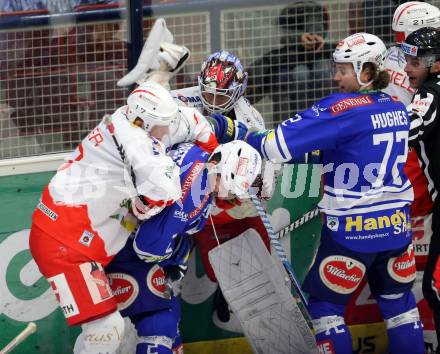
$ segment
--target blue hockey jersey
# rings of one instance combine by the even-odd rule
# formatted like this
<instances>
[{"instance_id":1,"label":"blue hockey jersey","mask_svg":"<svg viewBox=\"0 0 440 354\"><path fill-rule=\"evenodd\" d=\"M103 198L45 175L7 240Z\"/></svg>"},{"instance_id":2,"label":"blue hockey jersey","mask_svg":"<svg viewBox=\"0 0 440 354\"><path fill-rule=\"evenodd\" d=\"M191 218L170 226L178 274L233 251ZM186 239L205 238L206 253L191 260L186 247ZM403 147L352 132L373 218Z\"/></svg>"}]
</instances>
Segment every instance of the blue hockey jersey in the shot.
<instances>
[{"instance_id":1,"label":"blue hockey jersey","mask_svg":"<svg viewBox=\"0 0 440 354\"><path fill-rule=\"evenodd\" d=\"M197 146L191 143L179 144L176 148L170 151L170 156L180 169L180 176L182 191L182 195L181 199L154 217L142 224L139 228L134 241L134 248L138 255L145 260L151 262L161 262L170 258L177 244L181 242L179 236L185 234L189 235L201 230L206 222L212 198L207 188L207 171L204 166L210 155Z\"/></svg>"},{"instance_id":2,"label":"blue hockey jersey","mask_svg":"<svg viewBox=\"0 0 440 354\"><path fill-rule=\"evenodd\" d=\"M296 162L296 158L302 159L304 154L316 150L321 150L321 161L323 165L323 197L318 206L324 214L324 227L338 242L351 249L367 252L374 252L402 247L410 241L408 206L413 200L413 189L402 169L407 159L409 121L406 109L402 103L394 101L389 95L381 92L369 93L340 93L331 95L314 104L310 109L306 110L283 122L273 130L249 133L247 141L261 153L263 157L274 162Z\"/></svg>"},{"instance_id":3,"label":"blue hockey jersey","mask_svg":"<svg viewBox=\"0 0 440 354\"><path fill-rule=\"evenodd\" d=\"M207 187L207 171L205 167L209 155L197 146L189 143L179 145L169 153L180 169L180 177L182 189L182 196L180 200L166 208L162 212L141 224L135 236L130 238L125 246L105 269L119 304L119 308L124 316L132 316L143 312L154 311L171 307L175 299L168 289L164 269L169 266L184 265L187 261L191 244L190 235L202 229L209 214L212 198Z\"/></svg>"}]
</instances>

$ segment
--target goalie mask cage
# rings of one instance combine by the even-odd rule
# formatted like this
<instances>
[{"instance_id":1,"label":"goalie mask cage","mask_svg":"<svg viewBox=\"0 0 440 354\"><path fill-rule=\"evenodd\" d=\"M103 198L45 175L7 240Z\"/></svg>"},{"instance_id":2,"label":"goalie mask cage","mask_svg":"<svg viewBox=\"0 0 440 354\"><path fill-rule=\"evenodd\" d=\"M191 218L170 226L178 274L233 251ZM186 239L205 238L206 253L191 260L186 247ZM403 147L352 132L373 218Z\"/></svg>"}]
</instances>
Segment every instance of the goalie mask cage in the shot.
<instances>
[{"instance_id":1,"label":"goalie mask cage","mask_svg":"<svg viewBox=\"0 0 440 354\"><path fill-rule=\"evenodd\" d=\"M109 0L107 5L80 5L70 13L52 15L45 11L0 12L0 159L16 158L70 151L102 118L124 104L128 90L116 87L116 81L127 72L127 28L125 4ZM195 85L199 70L205 56L221 48L231 51L239 57L249 73L249 83L246 95L262 114L268 126L288 118L333 90L330 74L330 58L337 41L352 32L369 31L381 36L388 44L392 43L391 19L394 9L403 1L393 0L354 0L308 1L275 0L268 6L266 1L245 0L229 1L212 0L158 1L149 6L144 2L143 32L145 39L155 19L160 16L164 17L178 44L186 45L193 53L189 62L173 81L173 88ZM298 45L303 31L319 33L325 40L324 49L317 51L306 51ZM90 4L98 1L82 1ZM439 5L437 0L429 3Z\"/></svg>"}]
</instances>

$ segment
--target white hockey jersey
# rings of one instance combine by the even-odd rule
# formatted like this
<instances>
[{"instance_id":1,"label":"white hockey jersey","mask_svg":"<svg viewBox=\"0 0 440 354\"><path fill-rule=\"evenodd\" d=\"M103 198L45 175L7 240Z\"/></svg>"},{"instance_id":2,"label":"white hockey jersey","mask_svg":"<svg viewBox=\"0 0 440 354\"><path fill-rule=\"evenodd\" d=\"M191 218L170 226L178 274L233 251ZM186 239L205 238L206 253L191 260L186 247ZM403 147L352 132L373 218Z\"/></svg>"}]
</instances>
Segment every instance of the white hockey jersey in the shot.
<instances>
[{"instance_id":1,"label":"white hockey jersey","mask_svg":"<svg viewBox=\"0 0 440 354\"><path fill-rule=\"evenodd\" d=\"M126 226L132 217L129 211L131 198L141 194L153 202L172 202L178 200L181 195L179 169L170 157L165 155L165 146L158 141L149 137L144 130L130 123L124 113L125 106L113 113L111 121L103 120L81 143L75 151L67 158L67 162L59 168L56 174L45 189L33 215L34 224L56 239L106 266L111 259L125 244L130 232Z\"/></svg>"},{"instance_id":2,"label":"white hockey jersey","mask_svg":"<svg viewBox=\"0 0 440 354\"><path fill-rule=\"evenodd\" d=\"M409 105L415 92L415 90L410 87L409 82L409 78L404 70L406 63L403 51L398 47L394 46L389 48L387 56L385 63L385 67L386 71L390 74L390 82L387 88L381 90L394 98L402 102L405 106Z\"/></svg>"}]
</instances>

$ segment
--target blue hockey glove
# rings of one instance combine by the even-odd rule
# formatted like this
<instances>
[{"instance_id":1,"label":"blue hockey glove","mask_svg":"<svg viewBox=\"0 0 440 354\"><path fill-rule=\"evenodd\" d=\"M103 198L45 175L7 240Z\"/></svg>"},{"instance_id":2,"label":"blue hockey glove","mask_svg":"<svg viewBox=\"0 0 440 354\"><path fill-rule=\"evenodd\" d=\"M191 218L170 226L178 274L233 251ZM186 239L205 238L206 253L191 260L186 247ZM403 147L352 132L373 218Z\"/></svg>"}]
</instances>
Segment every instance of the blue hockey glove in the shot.
<instances>
[{"instance_id":1,"label":"blue hockey glove","mask_svg":"<svg viewBox=\"0 0 440 354\"><path fill-rule=\"evenodd\" d=\"M246 134L248 129L244 123L239 122L221 114L215 113L207 118L213 129L219 143L222 144L230 142L234 140L242 140Z\"/></svg>"}]
</instances>

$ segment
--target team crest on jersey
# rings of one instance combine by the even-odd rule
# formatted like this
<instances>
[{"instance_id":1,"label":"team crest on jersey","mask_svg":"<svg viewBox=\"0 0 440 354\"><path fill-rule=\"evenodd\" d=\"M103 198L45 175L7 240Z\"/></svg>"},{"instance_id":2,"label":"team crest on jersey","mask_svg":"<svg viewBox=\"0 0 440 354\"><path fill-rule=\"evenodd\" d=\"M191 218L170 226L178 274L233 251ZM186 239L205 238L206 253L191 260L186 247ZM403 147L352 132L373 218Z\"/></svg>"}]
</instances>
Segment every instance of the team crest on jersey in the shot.
<instances>
[{"instance_id":1,"label":"team crest on jersey","mask_svg":"<svg viewBox=\"0 0 440 354\"><path fill-rule=\"evenodd\" d=\"M168 282L165 275L163 268L156 264L149 271L146 278L148 289L155 295L162 298L166 299L170 299L171 297L170 291L168 286Z\"/></svg>"},{"instance_id":2,"label":"team crest on jersey","mask_svg":"<svg viewBox=\"0 0 440 354\"><path fill-rule=\"evenodd\" d=\"M314 104L311 109L312 109L312 110L315 114L315 116L319 117L321 112L325 112L327 109L328 108L323 108L318 105L320 104Z\"/></svg>"},{"instance_id":3,"label":"team crest on jersey","mask_svg":"<svg viewBox=\"0 0 440 354\"><path fill-rule=\"evenodd\" d=\"M79 240L80 243L87 247L89 247L94 237L94 235L92 232L85 230L81 236Z\"/></svg>"},{"instance_id":4,"label":"team crest on jersey","mask_svg":"<svg viewBox=\"0 0 440 354\"><path fill-rule=\"evenodd\" d=\"M336 232L338 229L339 225L339 221L338 217L332 216L326 216L326 224L329 229Z\"/></svg>"},{"instance_id":5,"label":"team crest on jersey","mask_svg":"<svg viewBox=\"0 0 440 354\"><path fill-rule=\"evenodd\" d=\"M117 301L118 305L118 310L123 310L129 307L134 301L137 297L139 292L139 286L135 278L127 274L123 273L111 273L107 275L109 279L109 283L112 290L113 295Z\"/></svg>"},{"instance_id":6,"label":"team crest on jersey","mask_svg":"<svg viewBox=\"0 0 440 354\"><path fill-rule=\"evenodd\" d=\"M403 252L400 256L389 259L387 266L388 273L393 279L401 283L408 283L413 281L416 277L416 267L414 253L413 245L411 243L405 252Z\"/></svg>"},{"instance_id":7,"label":"team crest on jersey","mask_svg":"<svg viewBox=\"0 0 440 354\"><path fill-rule=\"evenodd\" d=\"M327 257L320 262L319 270L320 278L327 287L337 293L342 294L349 294L355 291L355 290L359 285L365 273L366 269L362 263L354 259L344 256L336 255Z\"/></svg>"}]
</instances>

